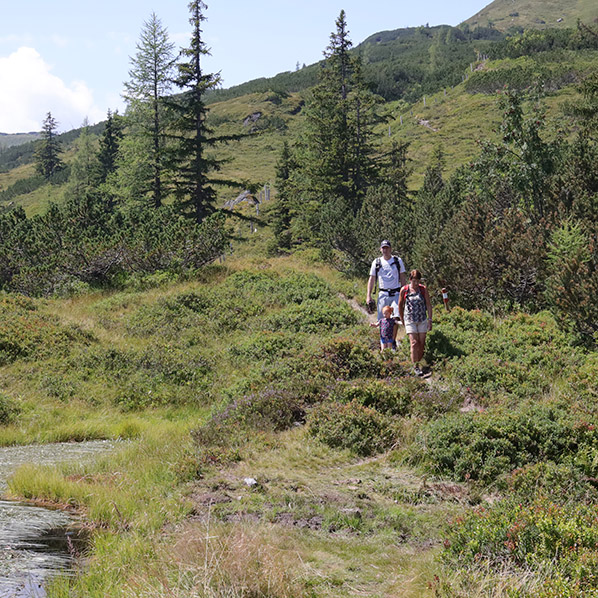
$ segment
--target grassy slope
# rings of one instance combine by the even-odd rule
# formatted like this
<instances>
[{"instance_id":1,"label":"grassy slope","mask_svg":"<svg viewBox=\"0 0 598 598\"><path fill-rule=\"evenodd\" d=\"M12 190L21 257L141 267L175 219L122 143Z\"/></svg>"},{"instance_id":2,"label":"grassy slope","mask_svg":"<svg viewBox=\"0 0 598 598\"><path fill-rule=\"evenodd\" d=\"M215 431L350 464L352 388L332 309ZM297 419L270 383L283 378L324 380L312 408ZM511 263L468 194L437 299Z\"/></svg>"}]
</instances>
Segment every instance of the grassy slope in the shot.
<instances>
[{"instance_id":1,"label":"grassy slope","mask_svg":"<svg viewBox=\"0 0 598 598\"><path fill-rule=\"evenodd\" d=\"M30 164L26 164L9 170L4 172L0 172L0 191L5 190L17 181L21 179L35 175L35 168L33 164Z\"/></svg>"},{"instance_id":2,"label":"grassy slope","mask_svg":"<svg viewBox=\"0 0 598 598\"><path fill-rule=\"evenodd\" d=\"M191 281L140 292L89 295L69 300L32 301L16 322L42 330L42 336L28 339L41 352L2 366L2 395L18 403L20 412L15 423L0 428L0 444L128 437L132 442L95 465L70 466L57 472L25 468L16 475L12 487L16 495L78 505L98 528L89 576L79 582L82 596L95 590L115 597L124 585L128 596L161 578L157 570L180 568L179 575L191 567L199 577L198 553L173 548L182 543L201 543L208 527L215 553L209 558L224 558L216 544L237 536L238 542L227 548L228 567L245 569L248 549L261 553L255 559L266 564L258 577L299 594L311 585L318 596L345 596L354 586L385 595L425 596L442 521L460 509L451 496L435 505L398 505L390 488L402 487L408 493L416 493L422 482L415 473L392 465L387 456L364 462L347 453L330 450L306 436L305 430L294 430L282 436L264 434L238 467L213 471L200 485L188 485L195 467L189 431L199 425L211 403L209 398L176 407L160 407L122 412L117 401L143 383L124 360L149 349L157 359L181 348L194 337L186 333L175 340L160 326L157 337L131 332L131 318L162 301L213 286L238 268L256 269L252 259L215 270L202 281ZM203 356L222 367L215 373L213 402L218 400L220 390L252 376L252 365L231 356L230 348L243 343L245 335L256 330L257 322L247 333L201 334L201 328L193 328ZM204 517L186 518L190 512L203 513L204 496L218 486L240 497L234 504L221 507L210 529ZM319 512L327 522L336 521L338 534L319 529L273 526L275 515L283 510L296 520ZM312 271L314 267L302 261L274 260L267 263L260 259L259 266L284 274ZM366 513L375 530L356 543L361 523L350 515L357 508ZM357 289L333 272L322 270L318 273L349 294ZM266 492L252 493L241 480L250 475L268 483ZM80 332L66 346L61 338L70 329ZM408 534L414 541L393 544L396 534ZM115 351L117 359L106 373L102 365ZM4 330L21 336L21 329L5 322ZM309 344L321 343L321 334L308 339L300 335ZM291 493L296 505L289 504L289 487L298 485ZM166 392L171 398L179 392L172 386ZM248 547L250 537L263 543ZM185 349L187 360L196 349ZM256 515L245 521L245 512ZM388 530L382 520L393 522ZM46 353L42 345L55 347ZM345 519L338 513L347 508ZM182 392L195 393L192 386Z\"/></svg>"},{"instance_id":3,"label":"grassy slope","mask_svg":"<svg viewBox=\"0 0 598 598\"><path fill-rule=\"evenodd\" d=\"M438 390L426 404L426 385L405 375L406 346L390 367L394 387L405 385L418 397L415 412L401 419L396 444L391 451L363 459L346 450L331 449L310 436L307 426L294 426L282 432L238 427L231 441L239 457L227 462L227 450L202 455L192 443L190 432L205 422L212 407L262 388L274 371L284 374L287 365L338 336L370 349L376 361L376 335L362 318L350 323L350 311L335 294L362 296L364 280L347 280L318 263L308 254L267 260L258 254L207 268L199 278L150 288L42 301L2 296L2 351L21 346L25 356L2 361L0 406L16 405L20 410L11 424L0 426L0 444L105 438L129 439L115 453L94 464L72 464L56 469L23 468L11 483L13 495L73 505L85 512L95 532L86 574L71 582L59 579L51 596L242 596L241 589L278 596L343 597L349 595L433 597L431 583L442 568L436 560L447 524L479 501L466 484L447 480L408 466L406 458L418 432L431 415L441 419L445 409L454 412L471 393L488 408L502 403L510 409L560 396L567 402L571 374L583 366L585 357L572 349L566 351L554 323L548 317L513 316L498 337L499 323L492 316L455 310L450 317L439 310L435 318ZM293 306L293 294L325 281L331 294L323 306L305 311L299 325L316 316L317 332L289 332L287 317L274 336L262 332L269 317ZM271 290L259 290L262 278L277 275L296 284L292 293L277 285ZM299 342L285 356L267 352L270 338L286 339L279 350ZM249 287L231 298L231 276L241 276ZM439 359L445 349L464 355L445 368ZM194 308L196 297L207 297L218 312ZM318 374L311 361L304 361L305 384ZM215 585L230 589L230 594L202 593ZM513 344L529 342L532 351L516 351ZM258 486L251 489L243 479L256 478ZM207 378L194 375L208 364ZM347 323L325 328L328 320ZM469 387L465 393L451 378Z\"/></svg>"},{"instance_id":4,"label":"grassy slope","mask_svg":"<svg viewBox=\"0 0 598 598\"><path fill-rule=\"evenodd\" d=\"M554 27L575 27L578 18L587 23L592 23L598 16L598 7L593 0L496 0L464 22L472 26L487 26L491 21L496 28L502 31L506 31L511 27L535 28Z\"/></svg>"},{"instance_id":5,"label":"grassy slope","mask_svg":"<svg viewBox=\"0 0 598 598\"><path fill-rule=\"evenodd\" d=\"M2 149L22 144L39 138L40 134L32 132L30 133L26 133L8 134L0 133L0 149Z\"/></svg>"}]
</instances>

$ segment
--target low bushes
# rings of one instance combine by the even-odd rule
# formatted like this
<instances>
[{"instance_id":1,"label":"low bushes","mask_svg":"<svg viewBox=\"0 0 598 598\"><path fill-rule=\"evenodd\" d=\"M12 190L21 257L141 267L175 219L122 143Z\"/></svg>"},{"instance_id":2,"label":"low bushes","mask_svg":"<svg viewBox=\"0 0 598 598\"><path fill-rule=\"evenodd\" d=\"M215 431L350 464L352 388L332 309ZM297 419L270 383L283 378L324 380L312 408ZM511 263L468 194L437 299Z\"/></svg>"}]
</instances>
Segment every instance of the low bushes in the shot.
<instances>
[{"instance_id":1,"label":"low bushes","mask_svg":"<svg viewBox=\"0 0 598 598\"><path fill-rule=\"evenodd\" d=\"M479 507L452 525L445 541L443 559L452 567L465 567L473 570L486 567L518 569L528 575L531 570L540 580L534 595L547 597L595 595L595 589L598 585L598 526L595 506L571 503L559 504L544 497L535 496L528 504L507 500L490 509Z\"/></svg>"},{"instance_id":2,"label":"low bushes","mask_svg":"<svg viewBox=\"0 0 598 598\"><path fill-rule=\"evenodd\" d=\"M239 448L257 438L263 433L282 431L304 420L305 414L302 399L292 392L268 388L261 391L241 397L216 410L204 425L194 431L192 435L199 454L199 460L202 464L234 460L239 456Z\"/></svg>"},{"instance_id":3,"label":"low bushes","mask_svg":"<svg viewBox=\"0 0 598 598\"><path fill-rule=\"evenodd\" d=\"M34 301L18 295L0 294L0 366L10 363L20 358L40 358L67 354L72 343L78 343L89 344L93 339L92 335L78 327L61 323L56 317L43 314L38 308L38 304Z\"/></svg>"},{"instance_id":4,"label":"low bushes","mask_svg":"<svg viewBox=\"0 0 598 598\"><path fill-rule=\"evenodd\" d=\"M27 218L21 208L0 216L0 287L30 295L50 295L58 291L61 295L83 283L95 286L114 286L128 276L152 273L160 271L183 272L193 271L213 261L228 245L223 213L212 215L199 224L187 219L170 206L164 206L158 210L140 206L124 211L111 207L101 198L91 193L84 197L68 200L63 206L52 205L45 214Z\"/></svg>"},{"instance_id":5,"label":"low bushes","mask_svg":"<svg viewBox=\"0 0 598 598\"><path fill-rule=\"evenodd\" d=\"M1 393L0 394L0 425L6 425L12 423L16 418L20 411L19 406L12 399Z\"/></svg>"},{"instance_id":6,"label":"low bushes","mask_svg":"<svg viewBox=\"0 0 598 598\"><path fill-rule=\"evenodd\" d=\"M360 456L368 456L385 450L391 447L396 438L396 433L393 427L393 420L375 409L367 407L354 400L346 404L334 402L327 402L317 406L312 413L309 420L309 428L310 434L332 448L347 449Z\"/></svg>"},{"instance_id":7,"label":"low bushes","mask_svg":"<svg viewBox=\"0 0 598 598\"><path fill-rule=\"evenodd\" d=\"M240 343L231 347L230 352L233 357L240 357L254 361L258 361L266 359L278 359L297 354L303 347L302 338L295 334L290 334L283 331L277 332L262 331L243 339Z\"/></svg>"},{"instance_id":8,"label":"low bushes","mask_svg":"<svg viewBox=\"0 0 598 598\"><path fill-rule=\"evenodd\" d=\"M331 399L343 404L353 403L374 409L383 414L403 416L410 412L412 405L412 395L417 385L407 382L400 384L383 381L370 381L360 384L340 384L334 388L330 396Z\"/></svg>"},{"instance_id":9,"label":"low bushes","mask_svg":"<svg viewBox=\"0 0 598 598\"><path fill-rule=\"evenodd\" d=\"M340 337L334 338L323 344L316 356L321 369L328 372L337 379L347 379L373 377L380 375L382 364L376 358L370 348L352 339Z\"/></svg>"},{"instance_id":10,"label":"low bushes","mask_svg":"<svg viewBox=\"0 0 598 598\"><path fill-rule=\"evenodd\" d=\"M543 312L534 315L516 314L504 319L494 320L490 315L475 311L468 312L459 308L455 308L449 313L440 312L436 318L438 325L428 336L426 358L437 365L444 364L447 375L487 399L509 397L521 399L539 397L547 392L554 379L574 370L583 356L580 351L570 346L566 336L549 313Z\"/></svg>"},{"instance_id":11,"label":"low bushes","mask_svg":"<svg viewBox=\"0 0 598 598\"><path fill-rule=\"evenodd\" d=\"M331 332L339 332L359 322L359 316L344 302L319 299L307 299L301 303L289 305L278 312L267 317L264 323L265 328L271 330L283 330L308 333Z\"/></svg>"},{"instance_id":12,"label":"low bushes","mask_svg":"<svg viewBox=\"0 0 598 598\"><path fill-rule=\"evenodd\" d=\"M468 414L454 414L428 424L419 434L414 452L428 470L460 480L469 479L489 483L518 467L531 463L547 460L558 462L571 462L590 453L595 455L598 444L598 434L592 426L577 420L566 411L556 408L537 405L509 412L502 411Z\"/></svg>"}]
</instances>

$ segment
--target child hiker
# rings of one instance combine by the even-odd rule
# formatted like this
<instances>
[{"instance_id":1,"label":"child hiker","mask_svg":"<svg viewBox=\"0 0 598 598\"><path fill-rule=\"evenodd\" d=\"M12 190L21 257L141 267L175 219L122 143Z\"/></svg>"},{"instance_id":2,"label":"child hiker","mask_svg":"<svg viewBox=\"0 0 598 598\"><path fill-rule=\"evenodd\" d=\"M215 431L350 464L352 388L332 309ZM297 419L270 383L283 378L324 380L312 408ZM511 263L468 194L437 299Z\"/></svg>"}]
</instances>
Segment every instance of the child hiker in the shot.
<instances>
[{"instance_id":1,"label":"child hiker","mask_svg":"<svg viewBox=\"0 0 598 598\"><path fill-rule=\"evenodd\" d=\"M381 352L385 349L392 349L393 347L394 335L395 329L398 325L395 319L392 317L393 313L393 308L389 305L383 307L382 311L384 318L380 319L375 323L371 323L370 326L375 327L379 327L380 331L380 338Z\"/></svg>"}]
</instances>

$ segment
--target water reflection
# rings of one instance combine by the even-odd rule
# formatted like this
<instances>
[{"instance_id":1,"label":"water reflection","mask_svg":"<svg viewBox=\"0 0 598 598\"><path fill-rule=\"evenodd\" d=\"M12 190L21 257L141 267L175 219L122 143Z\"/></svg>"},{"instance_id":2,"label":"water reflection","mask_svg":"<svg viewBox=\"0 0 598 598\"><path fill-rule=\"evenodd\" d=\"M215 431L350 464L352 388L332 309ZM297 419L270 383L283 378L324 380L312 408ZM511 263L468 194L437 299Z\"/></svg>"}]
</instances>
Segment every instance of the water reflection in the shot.
<instances>
[{"instance_id":1,"label":"water reflection","mask_svg":"<svg viewBox=\"0 0 598 598\"><path fill-rule=\"evenodd\" d=\"M44 598L43 583L51 573L69 568L82 540L71 516L65 512L7 501L0 501L0 598ZM84 459L109 449L114 444L106 441L82 442L0 448L0 492L5 491L7 478L21 465L26 463L47 464Z\"/></svg>"}]
</instances>

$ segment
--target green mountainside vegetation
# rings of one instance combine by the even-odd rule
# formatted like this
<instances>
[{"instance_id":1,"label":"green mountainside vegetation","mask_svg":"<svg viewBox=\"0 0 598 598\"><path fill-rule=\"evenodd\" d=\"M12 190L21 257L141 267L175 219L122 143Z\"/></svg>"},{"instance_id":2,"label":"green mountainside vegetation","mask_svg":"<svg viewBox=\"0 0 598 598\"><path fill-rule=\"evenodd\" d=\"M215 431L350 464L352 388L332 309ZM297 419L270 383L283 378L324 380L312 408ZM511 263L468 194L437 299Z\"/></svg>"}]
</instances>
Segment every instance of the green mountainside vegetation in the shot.
<instances>
[{"instance_id":1,"label":"green mountainside vegetation","mask_svg":"<svg viewBox=\"0 0 598 598\"><path fill-rule=\"evenodd\" d=\"M2 152L7 148L17 145L20 145L29 141L35 140L39 138L39 133L32 132L30 133L24 133L12 134L0 133L0 152Z\"/></svg>"},{"instance_id":2,"label":"green mountainside vegetation","mask_svg":"<svg viewBox=\"0 0 598 598\"><path fill-rule=\"evenodd\" d=\"M589 597L598 593L598 493L598 305L598 28L590 20L567 27L499 33L494 25L414 28L378 33L353 49L344 10L336 21L321 63L226 90L217 90L218 76L201 71L203 2L190 2L191 43L177 61L165 28L154 13L144 25L125 90L126 114L108 113L105 123L58 135L59 126L48 112L40 140L0 152L0 445L111 438L114 451L96 462L19 469L9 483L10 497L77 509L87 521L91 536L81 570L50 582L49 598L97 596L274 597ZM430 379L413 376L407 338L395 352L381 352L364 305L367 272L383 238L389 238L409 268L421 269L434 304L434 326L427 338L425 361L433 369ZM441 304L442 288L448 288L450 311Z\"/></svg>"},{"instance_id":3,"label":"green mountainside vegetation","mask_svg":"<svg viewBox=\"0 0 598 598\"><path fill-rule=\"evenodd\" d=\"M592 0L495 0L465 22L471 26L493 27L503 32L527 29L561 28L574 27L578 20L590 24L598 17L596 5Z\"/></svg>"}]
</instances>

